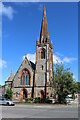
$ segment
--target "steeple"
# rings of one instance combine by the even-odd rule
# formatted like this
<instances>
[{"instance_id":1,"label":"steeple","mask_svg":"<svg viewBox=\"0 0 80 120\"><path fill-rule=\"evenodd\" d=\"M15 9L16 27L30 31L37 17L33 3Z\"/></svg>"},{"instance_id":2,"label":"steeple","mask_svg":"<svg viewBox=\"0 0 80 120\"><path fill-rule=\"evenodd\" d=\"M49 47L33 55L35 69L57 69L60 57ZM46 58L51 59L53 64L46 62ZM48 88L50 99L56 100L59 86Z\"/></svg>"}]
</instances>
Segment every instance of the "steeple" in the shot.
<instances>
[{"instance_id":1,"label":"steeple","mask_svg":"<svg viewBox=\"0 0 80 120\"><path fill-rule=\"evenodd\" d=\"M44 9L43 16L41 29L40 38L40 43L50 43L50 39L49 35L47 22L46 13L45 6Z\"/></svg>"},{"instance_id":2,"label":"steeple","mask_svg":"<svg viewBox=\"0 0 80 120\"><path fill-rule=\"evenodd\" d=\"M52 41L51 39L51 48L53 48Z\"/></svg>"},{"instance_id":3,"label":"steeple","mask_svg":"<svg viewBox=\"0 0 80 120\"><path fill-rule=\"evenodd\" d=\"M36 45L40 44L39 43L38 36L37 38Z\"/></svg>"}]
</instances>

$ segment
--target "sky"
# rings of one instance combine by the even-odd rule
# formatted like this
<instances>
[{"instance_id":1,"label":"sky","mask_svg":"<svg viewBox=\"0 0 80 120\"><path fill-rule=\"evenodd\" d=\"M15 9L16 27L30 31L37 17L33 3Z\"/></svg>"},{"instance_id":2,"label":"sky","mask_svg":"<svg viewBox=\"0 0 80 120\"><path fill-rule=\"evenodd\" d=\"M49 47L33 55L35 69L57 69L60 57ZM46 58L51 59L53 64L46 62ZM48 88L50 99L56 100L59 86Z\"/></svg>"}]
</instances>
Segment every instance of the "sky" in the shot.
<instances>
[{"instance_id":1,"label":"sky","mask_svg":"<svg viewBox=\"0 0 80 120\"><path fill-rule=\"evenodd\" d=\"M53 44L53 63L56 64L56 61L57 59L60 64L62 62L65 67L66 68L70 68L70 70L73 74L74 80L78 81L78 3L62 3L57 2L49 3L41 3L39 2L35 3L31 3L25 2L27 3L20 2L22 3L16 2L11 2L13 3L7 2L9 3L2 3L2 58L0 58L0 70L2 70L2 78L0 78L0 84L4 84L11 72L16 73L23 60L25 55L27 54L28 59L34 62L35 64L36 48L36 43L37 37L40 38L41 22L42 24L43 10L45 5L46 11L46 12L48 27L49 34ZM1 10L0 13L1 15ZM2 79L2 83L1 81Z\"/></svg>"}]
</instances>

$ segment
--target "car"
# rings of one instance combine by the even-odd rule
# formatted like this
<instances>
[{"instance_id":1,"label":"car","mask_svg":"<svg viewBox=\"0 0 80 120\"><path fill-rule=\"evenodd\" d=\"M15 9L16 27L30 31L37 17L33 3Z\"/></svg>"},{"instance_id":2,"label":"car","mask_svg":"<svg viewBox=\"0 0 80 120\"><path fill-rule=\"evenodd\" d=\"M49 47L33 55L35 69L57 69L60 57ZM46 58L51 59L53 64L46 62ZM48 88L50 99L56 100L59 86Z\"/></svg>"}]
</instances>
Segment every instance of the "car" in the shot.
<instances>
[{"instance_id":1,"label":"car","mask_svg":"<svg viewBox=\"0 0 80 120\"><path fill-rule=\"evenodd\" d=\"M15 105L14 102L8 99L4 98L0 98L0 105L4 105L13 106Z\"/></svg>"},{"instance_id":2,"label":"car","mask_svg":"<svg viewBox=\"0 0 80 120\"><path fill-rule=\"evenodd\" d=\"M73 99L69 97L68 97L65 99L69 105L70 104L73 102Z\"/></svg>"}]
</instances>

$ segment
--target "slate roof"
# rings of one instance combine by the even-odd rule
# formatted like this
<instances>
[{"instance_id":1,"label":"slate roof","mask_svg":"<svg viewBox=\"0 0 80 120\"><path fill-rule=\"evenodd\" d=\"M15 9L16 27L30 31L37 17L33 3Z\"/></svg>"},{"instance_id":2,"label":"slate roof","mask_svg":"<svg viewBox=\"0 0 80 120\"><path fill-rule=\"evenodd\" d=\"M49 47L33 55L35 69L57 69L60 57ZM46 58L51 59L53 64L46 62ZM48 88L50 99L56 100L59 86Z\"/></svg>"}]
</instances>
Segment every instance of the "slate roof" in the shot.
<instances>
[{"instance_id":1,"label":"slate roof","mask_svg":"<svg viewBox=\"0 0 80 120\"><path fill-rule=\"evenodd\" d=\"M9 76L7 81L13 81L14 75L16 74L12 73L11 72L10 76Z\"/></svg>"},{"instance_id":2,"label":"slate roof","mask_svg":"<svg viewBox=\"0 0 80 120\"><path fill-rule=\"evenodd\" d=\"M31 65L31 66L33 69L34 71L36 67L36 65L31 61L30 61Z\"/></svg>"}]
</instances>

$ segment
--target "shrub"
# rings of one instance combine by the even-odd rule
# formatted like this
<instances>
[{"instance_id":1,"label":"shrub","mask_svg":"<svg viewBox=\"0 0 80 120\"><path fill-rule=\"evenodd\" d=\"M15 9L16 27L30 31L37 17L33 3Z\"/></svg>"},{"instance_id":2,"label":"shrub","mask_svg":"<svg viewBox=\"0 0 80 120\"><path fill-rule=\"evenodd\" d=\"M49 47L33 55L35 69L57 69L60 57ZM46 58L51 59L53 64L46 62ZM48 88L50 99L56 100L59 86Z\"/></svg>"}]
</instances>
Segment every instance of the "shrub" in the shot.
<instances>
[{"instance_id":1,"label":"shrub","mask_svg":"<svg viewBox=\"0 0 80 120\"><path fill-rule=\"evenodd\" d=\"M43 98L44 99L40 99L38 96L36 99L35 97L34 103L50 103L48 104L52 103L52 100Z\"/></svg>"},{"instance_id":2,"label":"shrub","mask_svg":"<svg viewBox=\"0 0 80 120\"><path fill-rule=\"evenodd\" d=\"M52 100L49 99L45 99L45 103L52 103Z\"/></svg>"},{"instance_id":3,"label":"shrub","mask_svg":"<svg viewBox=\"0 0 80 120\"><path fill-rule=\"evenodd\" d=\"M40 97L36 97L34 101L34 103L40 103Z\"/></svg>"},{"instance_id":4,"label":"shrub","mask_svg":"<svg viewBox=\"0 0 80 120\"><path fill-rule=\"evenodd\" d=\"M32 103L33 102L33 98L26 98L25 101L27 103Z\"/></svg>"},{"instance_id":5,"label":"shrub","mask_svg":"<svg viewBox=\"0 0 80 120\"><path fill-rule=\"evenodd\" d=\"M7 89L6 92L7 93L3 96L6 98L11 100L12 98L12 89Z\"/></svg>"}]
</instances>

